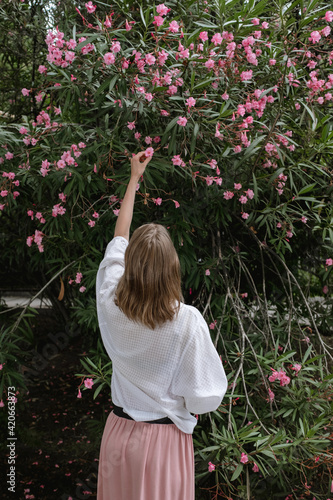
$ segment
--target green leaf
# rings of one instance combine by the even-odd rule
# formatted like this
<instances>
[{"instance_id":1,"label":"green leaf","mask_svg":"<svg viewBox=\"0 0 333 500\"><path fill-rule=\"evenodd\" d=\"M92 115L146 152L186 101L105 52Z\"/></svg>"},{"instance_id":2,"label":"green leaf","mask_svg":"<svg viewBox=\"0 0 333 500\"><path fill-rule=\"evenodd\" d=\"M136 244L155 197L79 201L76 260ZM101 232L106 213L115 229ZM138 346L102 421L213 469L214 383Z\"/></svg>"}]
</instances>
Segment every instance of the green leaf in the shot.
<instances>
[{"instance_id":1,"label":"green leaf","mask_svg":"<svg viewBox=\"0 0 333 500\"><path fill-rule=\"evenodd\" d=\"M299 191L298 196L306 193L311 191L317 183L313 183L311 184L306 186Z\"/></svg>"},{"instance_id":2,"label":"green leaf","mask_svg":"<svg viewBox=\"0 0 333 500\"><path fill-rule=\"evenodd\" d=\"M201 27L206 28L217 28L219 27L215 24L205 20L206 21L194 21L193 24L194 24Z\"/></svg>"},{"instance_id":3,"label":"green leaf","mask_svg":"<svg viewBox=\"0 0 333 500\"><path fill-rule=\"evenodd\" d=\"M192 154L194 153L196 142L197 137L199 130L199 125L200 124L196 123L195 124L192 137L191 139L191 143L190 150Z\"/></svg>"},{"instance_id":4,"label":"green leaf","mask_svg":"<svg viewBox=\"0 0 333 500\"><path fill-rule=\"evenodd\" d=\"M147 27L145 19L142 8L141 4L140 6L140 15L143 23L145 27L146 29Z\"/></svg>"},{"instance_id":5,"label":"green leaf","mask_svg":"<svg viewBox=\"0 0 333 500\"><path fill-rule=\"evenodd\" d=\"M177 116L170 121L166 128L161 141L161 146L165 145L165 144L167 141L169 136L169 132L176 124L179 117Z\"/></svg>"},{"instance_id":6,"label":"green leaf","mask_svg":"<svg viewBox=\"0 0 333 500\"><path fill-rule=\"evenodd\" d=\"M257 180L255 175L253 171L252 175L253 181L253 187L255 199L256 201L258 198L258 191Z\"/></svg>"},{"instance_id":7,"label":"green leaf","mask_svg":"<svg viewBox=\"0 0 333 500\"><path fill-rule=\"evenodd\" d=\"M305 362L309 356L312 350L312 346L310 345L304 355L302 360L302 364L303 366Z\"/></svg>"},{"instance_id":8,"label":"green leaf","mask_svg":"<svg viewBox=\"0 0 333 500\"><path fill-rule=\"evenodd\" d=\"M239 464L233 474L231 478L231 481L233 481L238 478L241 473L242 472L244 467L243 468L243 464Z\"/></svg>"},{"instance_id":9,"label":"green leaf","mask_svg":"<svg viewBox=\"0 0 333 500\"><path fill-rule=\"evenodd\" d=\"M202 81L193 87L193 90L198 90L202 88L202 87L206 87L209 83L214 82L216 80L215 76L214 78L210 78L206 80Z\"/></svg>"},{"instance_id":10,"label":"green leaf","mask_svg":"<svg viewBox=\"0 0 333 500\"><path fill-rule=\"evenodd\" d=\"M106 383L104 382L100 384L95 391L94 396L93 394L93 399L97 399L96 398L101 391L104 385L106 385Z\"/></svg>"}]
</instances>

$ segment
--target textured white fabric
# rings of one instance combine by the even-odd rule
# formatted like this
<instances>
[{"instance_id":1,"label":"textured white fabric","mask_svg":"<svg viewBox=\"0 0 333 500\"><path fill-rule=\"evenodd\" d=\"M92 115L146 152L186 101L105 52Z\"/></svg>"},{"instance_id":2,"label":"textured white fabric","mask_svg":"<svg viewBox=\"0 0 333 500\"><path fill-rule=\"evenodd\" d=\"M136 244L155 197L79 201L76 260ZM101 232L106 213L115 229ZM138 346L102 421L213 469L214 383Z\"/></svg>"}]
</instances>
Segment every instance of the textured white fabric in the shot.
<instances>
[{"instance_id":1,"label":"textured white fabric","mask_svg":"<svg viewBox=\"0 0 333 500\"><path fill-rule=\"evenodd\" d=\"M200 414L212 411L218 408L227 390L227 378L220 358L211 339L207 324L202 315L195 307L181 303L179 314L172 321L168 321L159 328L152 330L141 324L130 320L114 303L115 290L124 270L124 256L129 241L119 235L110 241L106 249L104 258L99 267L96 282L96 296L99 325L103 343L112 362L113 370L111 381L111 394L113 402L120 407L136 421L154 420L168 416L182 432L191 434L198 420L190 413Z\"/></svg>"}]
</instances>

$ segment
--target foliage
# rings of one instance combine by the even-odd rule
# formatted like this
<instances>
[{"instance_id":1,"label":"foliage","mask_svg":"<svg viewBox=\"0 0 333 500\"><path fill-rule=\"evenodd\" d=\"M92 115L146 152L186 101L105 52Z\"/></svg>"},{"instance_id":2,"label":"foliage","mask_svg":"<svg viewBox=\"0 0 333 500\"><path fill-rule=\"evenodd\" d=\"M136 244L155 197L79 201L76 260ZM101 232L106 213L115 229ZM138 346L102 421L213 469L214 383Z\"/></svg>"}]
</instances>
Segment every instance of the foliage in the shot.
<instances>
[{"instance_id":1,"label":"foliage","mask_svg":"<svg viewBox=\"0 0 333 500\"><path fill-rule=\"evenodd\" d=\"M210 325L214 342L224 362L230 386L221 408L208 416L200 416L195 432L198 486L206 488L207 498L279 498L287 494L299 498L310 493L321 499L329 493L332 379L330 373L331 353L321 334L332 334L330 322L318 322L309 300L311 290L323 297L325 307L331 307L333 222L332 205L332 163L333 135L332 114L333 59L331 29L333 15L323 0L268 3L264 0L198 2L192 0L167 2L168 14L155 4L130 0L109 5L98 1L94 13L79 5L76 15L68 2L53 31L45 34L49 53L39 69L41 83L25 90L27 103L32 104L34 95L41 95L37 115L32 121L27 112L20 121L1 128L2 152L1 252L3 261L14 268L24 262L29 273L40 271L45 283L60 277L59 299L71 312L72 320L99 336L94 304L95 276L107 243L112 239L116 219L129 177L131 154L141 150L154 155L138 187L132 228L147 222L159 222L168 228L181 262L185 301L199 308ZM100 363L101 354L84 366L99 391L106 387L111 368ZM267 379L274 369L283 385ZM215 462L216 472L207 472L207 461ZM308 287L309 275L314 276L314 284ZM16 5L20 14L27 7Z\"/></svg>"}]
</instances>

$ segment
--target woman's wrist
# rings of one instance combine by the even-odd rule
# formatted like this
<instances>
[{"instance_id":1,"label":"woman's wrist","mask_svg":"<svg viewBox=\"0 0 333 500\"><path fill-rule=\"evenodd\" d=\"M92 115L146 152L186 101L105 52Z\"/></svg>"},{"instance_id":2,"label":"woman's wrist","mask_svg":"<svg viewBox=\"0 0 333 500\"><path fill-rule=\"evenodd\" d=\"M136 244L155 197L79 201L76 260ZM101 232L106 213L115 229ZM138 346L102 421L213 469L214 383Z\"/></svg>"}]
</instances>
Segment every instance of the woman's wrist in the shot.
<instances>
[{"instance_id":1,"label":"woman's wrist","mask_svg":"<svg viewBox=\"0 0 333 500\"><path fill-rule=\"evenodd\" d=\"M141 176L136 176L132 174L130 178L130 182L138 184L136 183L140 183L139 182Z\"/></svg>"}]
</instances>

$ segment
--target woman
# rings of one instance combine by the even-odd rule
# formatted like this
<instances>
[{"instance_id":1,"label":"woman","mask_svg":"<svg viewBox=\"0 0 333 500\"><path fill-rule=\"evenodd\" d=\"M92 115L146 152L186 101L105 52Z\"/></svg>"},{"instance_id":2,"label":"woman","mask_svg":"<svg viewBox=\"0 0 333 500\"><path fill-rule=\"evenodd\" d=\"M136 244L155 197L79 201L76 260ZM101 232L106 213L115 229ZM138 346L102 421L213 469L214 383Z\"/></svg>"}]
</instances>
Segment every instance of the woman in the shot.
<instances>
[{"instance_id":1,"label":"woman","mask_svg":"<svg viewBox=\"0 0 333 500\"><path fill-rule=\"evenodd\" d=\"M97 312L103 344L112 361L113 371L111 382L111 393L114 407L107 420L101 441L97 490L97 500L194 500L195 494L194 479L194 459L192 435L197 420L192 414L202 414L218 408L227 390L227 380L221 360L212 342L207 324L199 311L193 306L185 305L181 290L181 276L178 256L167 230L160 224L146 224L136 229L129 243L129 234L137 183L151 159L138 152L131 160L131 176L119 213L113 238L106 248L105 256L99 267L96 284Z\"/></svg>"}]
</instances>

